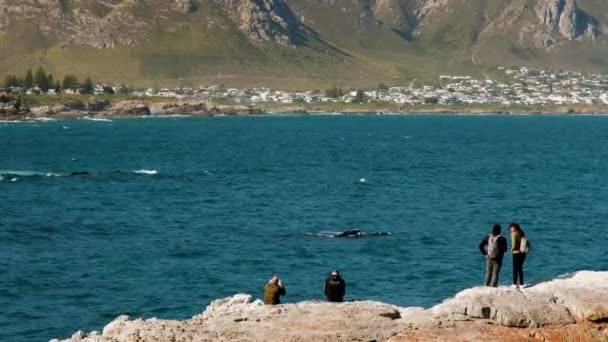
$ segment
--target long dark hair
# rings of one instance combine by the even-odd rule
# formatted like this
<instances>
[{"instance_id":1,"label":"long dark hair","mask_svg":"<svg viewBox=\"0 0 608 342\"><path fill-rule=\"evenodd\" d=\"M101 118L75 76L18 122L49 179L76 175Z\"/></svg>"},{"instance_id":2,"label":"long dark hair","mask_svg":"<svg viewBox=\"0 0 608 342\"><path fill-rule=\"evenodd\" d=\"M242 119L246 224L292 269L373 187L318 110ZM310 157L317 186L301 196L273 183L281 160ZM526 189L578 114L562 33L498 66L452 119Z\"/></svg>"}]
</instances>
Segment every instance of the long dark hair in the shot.
<instances>
[{"instance_id":1,"label":"long dark hair","mask_svg":"<svg viewBox=\"0 0 608 342\"><path fill-rule=\"evenodd\" d=\"M515 223L511 223L510 226L511 227L515 228L515 230L519 232L524 238L526 235L522 228L521 228L519 224Z\"/></svg>"}]
</instances>

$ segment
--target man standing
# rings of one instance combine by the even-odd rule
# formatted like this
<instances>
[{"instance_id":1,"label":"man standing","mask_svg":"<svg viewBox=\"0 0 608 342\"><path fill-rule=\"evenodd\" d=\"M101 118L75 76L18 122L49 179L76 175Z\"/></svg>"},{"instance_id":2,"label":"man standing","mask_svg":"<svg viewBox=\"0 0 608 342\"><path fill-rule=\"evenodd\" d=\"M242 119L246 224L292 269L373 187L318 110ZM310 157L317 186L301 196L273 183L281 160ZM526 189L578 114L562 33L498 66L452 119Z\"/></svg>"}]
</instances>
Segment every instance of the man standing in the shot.
<instances>
[{"instance_id":1,"label":"man standing","mask_svg":"<svg viewBox=\"0 0 608 342\"><path fill-rule=\"evenodd\" d=\"M324 292L328 302L342 302L345 294L345 284L344 280L340 276L339 270L335 270L331 272L331 276L326 279L324 288Z\"/></svg>"},{"instance_id":2,"label":"man standing","mask_svg":"<svg viewBox=\"0 0 608 342\"><path fill-rule=\"evenodd\" d=\"M487 261L485 284L487 286L497 287L498 283L499 275L502 264L504 254L507 252L507 240L501 234L501 225L495 224L490 235L485 236L479 245L479 248L482 254L486 257Z\"/></svg>"}]
</instances>

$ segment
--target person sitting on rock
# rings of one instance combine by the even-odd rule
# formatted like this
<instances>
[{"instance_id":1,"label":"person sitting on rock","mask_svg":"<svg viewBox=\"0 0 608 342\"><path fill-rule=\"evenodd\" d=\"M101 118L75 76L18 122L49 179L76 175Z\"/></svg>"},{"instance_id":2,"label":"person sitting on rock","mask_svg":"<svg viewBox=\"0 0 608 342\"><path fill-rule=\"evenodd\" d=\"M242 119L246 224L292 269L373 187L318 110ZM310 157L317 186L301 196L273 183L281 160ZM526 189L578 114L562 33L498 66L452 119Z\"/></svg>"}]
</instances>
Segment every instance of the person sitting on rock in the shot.
<instances>
[{"instance_id":1,"label":"person sitting on rock","mask_svg":"<svg viewBox=\"0 0 608 342\"><path fill-rule=\"evenodd\" d=\"M277 276L273 276L264 287L264 303L267 305L276 305L280 304L280 296L285 295L286 291L281 279Z\"/></svg>"},{"instance_id":2,"label":"person sitting on rock","mask_svg":"<svg viewBox=\"0 0 608 342\"><path fill-rule=\"evenodd\" d=\"M342 302L344 297L346 288L345 281L341 278L338 270L332 271L330 276L326 279L324 288L324 292L328 302Z\"/></svg>"},{"instance_id":3,"label":"person sitting on rock","mask_svg":"<svg viewBox=\"0 0 608 342\"><path fill-rule=\"evenodd\" d=\"M486 257L487 261L485 284L486 286L497 287L498 285L499 274L502 266L503 257L507 250L507 241L505 237L501 236L501 225L495 224L490 235L486 235L479 245L479 248L482 254Z\"/></svg>"}]
</instances>

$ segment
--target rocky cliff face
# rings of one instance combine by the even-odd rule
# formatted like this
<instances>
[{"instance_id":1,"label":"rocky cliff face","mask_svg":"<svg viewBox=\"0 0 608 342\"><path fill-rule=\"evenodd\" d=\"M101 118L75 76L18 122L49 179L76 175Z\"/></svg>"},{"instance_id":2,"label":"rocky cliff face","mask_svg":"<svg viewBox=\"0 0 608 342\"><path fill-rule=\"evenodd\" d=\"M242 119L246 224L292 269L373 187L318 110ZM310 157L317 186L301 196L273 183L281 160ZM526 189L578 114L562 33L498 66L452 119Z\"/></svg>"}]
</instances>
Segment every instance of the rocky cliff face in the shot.
<instances>
[{"instance_id":1,"label":"rocky cliff face","mask_svg":"<svg viewBox=\"0 0 608 342\"><path fill-rule=\"evenodd\" d=\"M597 20L593 19L590 15L579 9L576 4L575 0L539 0L535 8L535 11L538 17L546 27L544 34L545 38L542 42L545 47L549 47L561 38L570 41L578 39L584 39L595 40L597 36L598 32Z\"/></svg>"},{"instance_id":2,"label":"rocky cliff face","mask_svg":"<svg viewBox=\"0 0 608 342\"><path fill-rule=\"evenodd\" d=\"M208 10L210 6L219 6L225 14L244 35L254 43L271 42L284 46L292 45L303 40L310 32L300 24L283 0L171 0L167 1L153 0L134 1L130 0L112 0L106 1L94 0L82 2L74 0L0 0L0 32L9 30L10 25L35 18L43 35L60 38L64 44L79 44L90 45L96 48L113 48L119 46L137 46L144 42L156 25L174 26L179 23L169 21L172 12L184 14Z\"/></svg>"},{"instance_id":3,"label":"rocky cliff face","mask_svg":"<svg viewBox=\"0 0 608 342\"><path fill-rule=\"evenodd\" d=\"M517 32L519 37L519 43L532 42L535 46L548 49L576 40L594 42L601 33L598 20L581 9L575 0L536 0L532 8L527 1L513 0L509 2L489 0L487 2L478 4L476 16L479 20L479 32L483 35L494 37L504 36L508 32ZM416 13L418 21L417 34L423 34L425 30L431 28L443 20L448 20L450 16L458 15L458 6L455 6L455 1L439 0L425 0L419 7ZM500 8L500 10L489 10L493 8Z\"/></svg>"},{"instance_id":4,"label":"rocky cliff face","mask_svg":"<svg viewBox=\"0 0 608 342\"><path fill-rule=\"evenodd\" d=\"M310 33L301 25L283 0L214 0L223 7L228 16L247 37L254 42L258 43L265 42L274 42L283 46L288 46L300 41Z\"/></svg>"},{"instance_id":5,"label":"rocky cliff face","mask_svg":"<svg viewBox=\"0 0 608 342\"><path fill-rule=\"evenodd\" d=\"M421 308L403 308L383 303L367 301L338 303L310 302L268 306L248 295L237 295L212 302L203 313L185 321L132 319L127 316L121 316L106 326L101 333L95 332L88 334L78 332L64 342L178 341L331 341L434 341L439 340L462 341L558 341L562 340L593 341L608 341L608 272L581 272L523 290L505 288L475 288L463 291L453 298L428 310Z\"/></svg>"}]
</instances>

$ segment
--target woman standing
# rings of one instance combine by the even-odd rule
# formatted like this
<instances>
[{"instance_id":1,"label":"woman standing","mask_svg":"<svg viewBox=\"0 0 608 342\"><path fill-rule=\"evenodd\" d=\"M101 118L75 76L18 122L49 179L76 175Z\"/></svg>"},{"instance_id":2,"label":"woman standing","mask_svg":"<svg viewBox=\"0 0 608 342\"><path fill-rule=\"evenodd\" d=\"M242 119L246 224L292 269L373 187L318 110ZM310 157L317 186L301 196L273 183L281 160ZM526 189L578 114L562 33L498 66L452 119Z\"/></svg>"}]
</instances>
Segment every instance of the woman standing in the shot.
<instances>
[{"instance_id":1,"label":"woman standing","mask_svg":"<svg viewBox=\"0 0 608 342\"><path fill-rule=\"evenodd\" d=\"M513 283L512 287L517 288L524 286L524 280L523 265L525 261L526 257L527 247L527 241L525 233L517 223L510 223L511 241L512 246L511 250L513 258Z\"/></svg>"}]
</instances>

